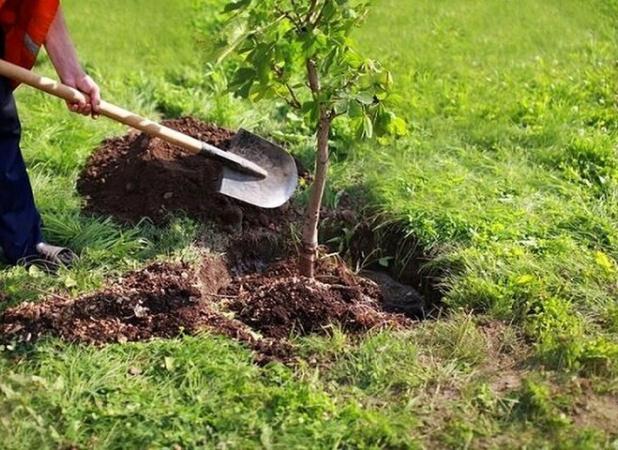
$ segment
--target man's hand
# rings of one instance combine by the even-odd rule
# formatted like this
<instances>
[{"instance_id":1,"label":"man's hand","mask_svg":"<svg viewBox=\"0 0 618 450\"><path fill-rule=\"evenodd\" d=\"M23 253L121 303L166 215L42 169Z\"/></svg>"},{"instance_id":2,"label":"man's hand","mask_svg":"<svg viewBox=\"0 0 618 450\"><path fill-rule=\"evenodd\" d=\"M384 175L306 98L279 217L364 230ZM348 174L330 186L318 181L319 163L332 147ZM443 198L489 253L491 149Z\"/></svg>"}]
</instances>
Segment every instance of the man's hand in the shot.
<instances>
[{"instance_id":1,"label":"man's hand","mask_svg":"<svg viewBox=\"0 0 618 450\"><path fill-rule=\"evenodd\" d=\"M86 95L88 102L70 103L67 104L69 109L73 112L88 116L89 115L96 117L99 113L99 107L101 99L100 94L100 89L90 76L83 74L74 79L70 79L63 80L64 84L74 88Z\"/></svg>"},{"instance_id":2,"label":"man's hand","mask_svg":"<svg viewBox=\"0 0 618 450\"><path fill-rule=\"evenodd\" d=\"M68 32L63 13L60 7L50 28L45 45L48 54L59 76L63 83L78 90L87 96L87 101L68 104L69 109L74 112L95 117L99 113L100 97L100 90L98 86L84 71L79 63L75 49Z\"/></svg>"}]
</instances>

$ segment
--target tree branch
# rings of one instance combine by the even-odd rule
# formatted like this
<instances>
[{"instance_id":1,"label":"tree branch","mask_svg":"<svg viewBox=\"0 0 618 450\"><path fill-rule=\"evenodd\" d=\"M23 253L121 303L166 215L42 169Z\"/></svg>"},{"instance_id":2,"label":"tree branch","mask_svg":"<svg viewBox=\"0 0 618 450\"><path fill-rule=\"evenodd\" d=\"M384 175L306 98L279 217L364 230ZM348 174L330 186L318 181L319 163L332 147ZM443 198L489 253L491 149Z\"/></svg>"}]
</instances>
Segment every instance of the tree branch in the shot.
<instances>
[{"instance_id":1,"label":"tree branch","mask_svg":"<svg viewBox=\"0 0 618 450\"><path fill-rule=\"evenodd\" d=\"M338 117L342 116L346 114L346 112L338 112L334 109L332 110L331 110L329 114L329 118L331 122Z\"/></svg>"},{"instance_id":2,"label":"tree branch","mask_svg":"<svg viewBox=\"0 0 618 450\"><path fill-rule=\"evenodd\" d=\"M297 109L302 109L303 106L295 92L294 89L289 83L284 83L291 97L288 102L289 105L292 106Z\"/></svg>"},{"instance_id":3,"label":"tree branch","mask_svg":"<svg viewBox=\"0 0 618 450\"><path fill-rule=\"evenodd\" d=\"M302 109L302 105L295 92L288 82L283 80L284 71L281 67L273 66L272 69L277 76L280 83L284 85L287 89L292 99L285 99L288 104L298 109ZM279 97L284 97L283 95Z\"/></svg>"},{"instance_id":4,"label":"tree branch","mask_svg":"<svg viewBox=\"0 0 618 450\"><path fill-rule=\"evenodd\" d=\"M280 7L275 7L275 11L281 16L284 17L290 21L294 26L299 33L302 29L302 25L300 21L300 18L295 18L293 17L291 12L289 11L285 11L279 8Z\"/></svg>"},{"instance_id":5,"label":"tree branch","mask_svg":"<svg viewBox=\"0 0 618 450\"><path fill-rule=\"evenodd\" d=\"M321 92L321 86L318 72L316 62L312 59L307 59L306 64L307 71L308 75L309 86L315 99Z\"/></svg>"},{"instance_id":6,"label":"tree branch","mask_svg":"<svg viewBox=\"0 0 618 450\"><path fill-rule=\"evenodd\" d=\"M296 94L294 90L289 84L290 83L285 83L285 85L291 97L292 102L292 106L296 107L297 109L301 109L302 105Z\"/></svg>"},{"instance_id":7,"label":"tree branch","mask_svg":"<svg viewBox=\"0 0 618 450\"><path fill-rule=\"evenodd\" d=\"M317 6L318 4L318 0L311 0L310 6L306 16L305 21L308 24L312 25L313 23L312 19L316 11Z\"/></svg>"},{"instance_id":8,"label":"tree branch","mask_svg":"<svg viewBox=\"0 0 618 450\"><path fill-rule=\"evenodd\" d=\"M316 16L314 20L313 18L312 25L314 28L318 26L323 16L324 8L325 10L326 3L324 3L320 9L319 13Z\"/></svg>"},{"instance_id":9,"label":"tree branch","mask_svg":"<svg viewBox=\"0 0 618 450\"><path fill-rule=\"evenodd\" d=\"M290 0L292 5L294 9L295 14L298 21L300 23L302 22L302 18L300 12L300 8L296 0Z\"/></svg>"}]
</instances>

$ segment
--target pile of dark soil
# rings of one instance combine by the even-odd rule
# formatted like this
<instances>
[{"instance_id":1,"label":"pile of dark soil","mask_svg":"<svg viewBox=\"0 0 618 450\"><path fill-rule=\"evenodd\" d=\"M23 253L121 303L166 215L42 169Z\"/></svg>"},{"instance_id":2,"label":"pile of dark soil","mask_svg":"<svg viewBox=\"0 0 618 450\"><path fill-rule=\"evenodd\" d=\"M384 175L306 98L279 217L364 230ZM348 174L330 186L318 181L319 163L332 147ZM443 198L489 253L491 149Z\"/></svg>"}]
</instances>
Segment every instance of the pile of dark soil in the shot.
<instances>
[{"instance_id":1,"label":"pile of dark soil","mask_svg":"<svg viewBox=\"0 0 618 450\"><path fill-rule=\"evenodd\" d=\"M274 210L263 210L228 198L213 191L222 169L221 163L199 156L189 155L180 149L157 138L151 138L144 134L133 132L124 136L106 140L90 157L77 184L78 191L85 198L85 208L87 212L111 216L122 222L135 223L146 217L158 224L165 223L173 212L183 211L186 215L200 221L214 221L233 230L241 229L243 225L255 228L264 227L278 232L288 222L295 219L298 213L288 205ZM217 127L192 118L182 118L164 121L164 125L216 146L224 150L228 149L234 135L232 131Z\"/></svg>"},{"instance_id":2,"label":"pile of dark soil","mask_svg":"<svg viewBox=\"0 0 618 450\"><path fill-rule=\"evenodd\" d=\"M404 326L412 323L402 315L385 312L382 307L383 298L379 286L370 280L354 275L343 264L322 262L319 272L319 276L313 280L298 275L294 262L289 261L274 265L265 272L239 277L222 292L231 297L226 306L236 313L237 318L265 336L277 339L286 339L291 333L302 335L318 332L324 332L331 324L337 324L349 332L364 332L375 328Z\"/></svg>"},{"instance_id":3,"label":"pile of dark soil","mask_svg":"<svg viewBox=\"0 0 618 450\"><path fill-rule=\"evenodd\" d=\"M72 300L56 296L39 303L26 303L5 312L0 329L4 336L17 336L26 341L33 340L47 333L61 337L67 340L94 343L121 342L143 340L155 337L172 337L183 331L193 332L214 322L219 325L218 318L202 300L202 292L190 268L185 265L156 263L116 281L101 291Z\"/></svg>"},{"instance_id":4,"label":"pile of dark soil","mask_svg":"<svg viewBox=\"0 0 618 450\"><path fill-rule=\"evenodd\" d=\"M355 276L338 264L322 265L320 279L312 280L299 277L291 263L278 263L265 273L231 278L221 259L206 258L199 270L194 270L185 264L155 263L141 270L132 272L97 292L74 299L51 296L38 303L28 303L6 310L0 317L0 340L4 342L32 342L45 335L56 336L71 342L80 342L97 345L114 342L141 341L157 337L170 338L183 334L193 334L206 330L239 340L254 350L258 361L290 360L292 348L287 339L290 334L305 334L325 331L329 325L336 323L351 332L362 332L378 327L400 327L411 323L402 316L382 311L380 293L375 283ZM235 312L236 319L229 318L229 311Z\"/></svg>"}]
</instances>

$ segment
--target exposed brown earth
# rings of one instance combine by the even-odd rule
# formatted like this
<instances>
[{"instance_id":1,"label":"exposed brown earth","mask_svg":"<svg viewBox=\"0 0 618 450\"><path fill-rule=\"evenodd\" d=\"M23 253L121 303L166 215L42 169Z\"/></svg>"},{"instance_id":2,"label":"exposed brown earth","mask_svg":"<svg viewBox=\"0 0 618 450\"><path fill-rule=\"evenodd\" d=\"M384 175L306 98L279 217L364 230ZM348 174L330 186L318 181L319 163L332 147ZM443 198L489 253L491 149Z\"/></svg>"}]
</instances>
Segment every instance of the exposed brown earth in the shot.
<instances>
[{"instance_id":1,"label":"exposed brown earth","mask_svg":"<svg viewBox=\"0 0 618 450\"><path fill-rule=\"evenodd\" d=\"M258 361L290 360L292 348L287 339L292 334L305 334L325 331L330 324L338 324L350 332L363 332L378 327L410 325L411 321L399 315L385 312L381 309L380 289L373 282L355 276L339 265L323 265L320 272L323 280L309 280L298 276L290 263L276 264L265 273L231 278L226 266L220 258L207 257L196 271L186 264L154 263L141 270L135 271L111 283L99 291L73 299L51 296L38 303L26 303L7 310L0 317L0 334L3 341L33 342L45 335L57 336L68 341L99 345L116 342L141 341L156 338L168 338L207 331L237 339L255 351ZM230 312L235 312L235 318L231 318Z\"/></svg>"},{"instance_id":2,"label":"exposed brown earth","mask_svg":"<svg viewBox=\"0 0 618 450\"><path fill-rule=\"evenodd\" d=\"M223 292L231 297L226 306L234 312L239 319L264 335L272 338L283 339L293 333L303 335L315 332L321 332L331 324L337 324L349 332L362 332L375 328L391 326L402 326L412 323L403 316L385 312L382 307L383 303L380 290L374 282L355 275L347 270L343 264L333 263L322 263L319 269L320 274L316 280L299 276L293 260L271 266L266 272L236 278Z\"/></svg>"}]
</instances>

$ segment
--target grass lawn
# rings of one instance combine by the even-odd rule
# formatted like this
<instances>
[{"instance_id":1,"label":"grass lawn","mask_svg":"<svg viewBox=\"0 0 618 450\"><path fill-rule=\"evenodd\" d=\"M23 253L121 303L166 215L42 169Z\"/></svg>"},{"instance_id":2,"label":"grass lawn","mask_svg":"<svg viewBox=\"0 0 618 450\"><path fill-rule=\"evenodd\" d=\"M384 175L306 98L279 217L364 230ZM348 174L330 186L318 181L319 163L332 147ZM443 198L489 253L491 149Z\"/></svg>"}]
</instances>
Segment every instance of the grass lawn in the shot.
<instances>
[{"instance_id":1,"label":"grass lawn","mask_svg":"<svg viewBox=\"0 0 618 450\"><path fill-rule=\"evenodd\" d=\"M397 71L401 110L406 112L412 128L409 138L394 147L367 147L348 165L351 172L370 166L365 182L378 207L402 225L413 243L437 257L432 269L443 269L447 304L487 312L493 316L522 323L543 361L555 367L585 370L603 365L615 374L618 351L616 344L618 217L616 90L618 75L615 69L616 31L616 7L610 2L592 2L588 7L579 2L526 2L511 4L492 2L410 2L413 6L393 20L388 12L396 2L382 2L360 38L377 55L384 55ZM389 35L391 29L406 31Z\"/></svg>"},{"instance_id":2,"label":"grass lawn","mask_svg":"<svg viewBox=\"0 0 618 450\"><path fill-rule=\"evenodd\" d=\"M0 448L616 448L618 442L618 121L617 98L618 6L614 0L431 1L375 0L372 14L357 37L362 48L394 70L397 110L409 122L409 135L388 145L361 144L349 149L337 142L329 200L333 203L337 192L362 188L370 203L367 212L405 237L396 253L390 254L386 232L381 254L398 267L422 253L430 261L418 268L428 277L437 277L447 307L442 316L404 332L380 332L358 340L334 329L328 337L295 338L301 360L295 367L253 365L249 351L230 340L209 335L94 348L48 339L29 348L3 348L0 358ZM98 288L105 280L156 259L192 259L202 226L181 217L162 230L145 222L132 228L81 215L74 183L87 156L104 137L124 133L123 128L103 119L96 121L69 115L61 103L23 87L17 94L24 130L24 150L49 239L71 246L83 255L78 266L55 277L22 268L0 269L0 289L7 297L0 308L42 298L47 293L76 294ZM64 0L68 20L84 62L101 83L107 98L153 117L189 114L230 126L242 124L294 140L288 126L277 119L273 104L248 105L224 95L220 84L204 76L205 62L194 40L199 19L220 0L151 0L83 2ZM292 150L305 157L307 142L299 140ZM37 70L52 74L50 65L42 58Z\"/></svg>"}]
</instances>

